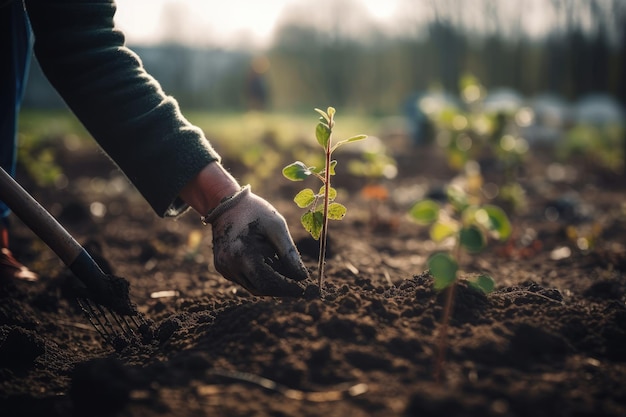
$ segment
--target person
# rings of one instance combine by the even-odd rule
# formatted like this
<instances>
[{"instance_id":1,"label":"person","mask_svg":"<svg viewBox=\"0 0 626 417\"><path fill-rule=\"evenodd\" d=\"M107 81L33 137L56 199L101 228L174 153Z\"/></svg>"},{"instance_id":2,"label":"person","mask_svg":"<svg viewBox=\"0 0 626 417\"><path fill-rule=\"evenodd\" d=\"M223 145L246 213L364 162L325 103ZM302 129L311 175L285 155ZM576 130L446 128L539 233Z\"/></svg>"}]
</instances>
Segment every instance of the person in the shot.
<instances>
[{"instance_id":1,"label":"person","mask_svg":"<svg viewBox=\"0 0 626 417\"><path fill-rule=\"evenodd\" d=\"M184 118L176 100L165 94L160 85L143 67L140 58L126 46L124 34L114 26L115 0L0 0L1 112L0 163L7 172L14 173L15 161L16 124L30 57L33 50L46 77L105 152L115 163L161 217L179 216L190 207L200 214L203 224L211 224L215 268L226 278L242 286L255 295L297 296L303 293L301 282L309 276L282 215L268 202L252 192L249 186L242 187L221 164L220 157L207 140L201 130ZM0 274L31 279L35 275L18 262L8 248L8 239L3 238L0 265ZM0 213L5 220L10 210L3 205ZM7 236L7 229L3 220L2 235Z\"/></svg>"}]
</instances>

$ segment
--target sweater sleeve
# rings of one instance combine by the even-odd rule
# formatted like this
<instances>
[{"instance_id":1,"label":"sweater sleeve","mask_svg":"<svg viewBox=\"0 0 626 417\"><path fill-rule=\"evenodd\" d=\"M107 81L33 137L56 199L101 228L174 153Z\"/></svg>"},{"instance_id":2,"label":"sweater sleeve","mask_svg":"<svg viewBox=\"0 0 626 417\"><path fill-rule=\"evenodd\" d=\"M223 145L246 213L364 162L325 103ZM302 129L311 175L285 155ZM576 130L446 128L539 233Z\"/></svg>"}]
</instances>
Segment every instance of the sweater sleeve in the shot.
<instances>
[{"instance_id":1,"label":"sweater sleeve","mask_svg":"<svg viewBox=\"0 0 626 417\"><path fill-rule=\"evenodd\" d=\"M35 37L35 54L46 76L67 104L103 149L125 174L160 216L175 216L187 207L178 197L180 191L203 167L219 158L200 129L194 126L183 117L175 99L164 94L158 82L145 71L138 56L126 47L124 35L114 28L115 3L111 0L24 0Z\"/></svg>"}]
</instances>

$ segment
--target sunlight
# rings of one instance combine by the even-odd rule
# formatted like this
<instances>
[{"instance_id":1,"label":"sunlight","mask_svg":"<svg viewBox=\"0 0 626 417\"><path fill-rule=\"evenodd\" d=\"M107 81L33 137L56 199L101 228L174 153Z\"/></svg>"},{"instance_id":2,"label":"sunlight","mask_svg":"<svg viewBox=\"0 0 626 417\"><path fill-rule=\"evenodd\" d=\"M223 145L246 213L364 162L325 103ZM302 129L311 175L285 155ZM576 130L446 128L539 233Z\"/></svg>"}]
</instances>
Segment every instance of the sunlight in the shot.
<instances>
[{"instance_id":1,"label":"sunlight","mask_svg":"<svg viewBox=\"0 0 626 417\"><path fill-rule=\"evenodd\" d=\"M245 0L216 1L198 0L116 0L118 8L115 20L117 25L126 35L129 43L140 44L156 44L172 37L183 43L232 47L243 43L258 47L266 46L270 41L275 27L286 7L295 3L303 3L302 0L266 0L262 2L252 2ZM398 14L400 0L390 0L383 2L375 0L358 0L372 17L379 21L389 20Z\"/></svg>"},{"instance_id":2,"label":"sunlight","mask_svg":"<svg viewBox=\"0 0 626 417\"><path fill-rule=\"evenodd\" d=\"M130 43L153 44L161 42L166 34L166 23L164 14L175 10L185 24L181 29L180 38L186 42L203 44L207 43L224 46L231 46L243 38L255 46L261 46L268 42L275 24L284 7L292 0L268 0L261 2L251 2L243 0L217 1L195 0L182 0L174 2L169 0L116 0L118 8L115 20L119 28L124 31Z\"/></svg>"},{"instance_id":3,"label":"sunlight","mask_svg":"<svg viewBox=\"0 0 626 417\"><path fill-rule=\"evenodd\" d=\"M369 13L375 18L381 20L385 20L390 18L397 12L399 0L389 0L385 1L375 0L360 0L366 8Z\"/></svg>"},{"instance_id":4,"label":"sunlight","mask_svg":"<svg viewBox=\"0 0 626 417\"><path fill-rule=\"evenodd\" d=\"M227 2L222 2L198 0L185 0L196 13L203 17L211 31L217 34L224 42L229 43L235 38L244 36L255 44L268 42L276 22L285 5L290 2L286 0L266 0L262 2L252 2L244 0L231 0Z\"/></svg>"},{"instance_id":5,"label":"sunlight","mask_svg":"<svg viewBox=\"0 0 626 417\"><path fill-rule=\"evenodd\" d=\"M128 40L134 43L147 44L153 44L158 42L157 35L161 14L161 10L166 0L116 0L117 10L115 17L115 22L118 27L125 32Z\"/></svg>"}]
</instances>

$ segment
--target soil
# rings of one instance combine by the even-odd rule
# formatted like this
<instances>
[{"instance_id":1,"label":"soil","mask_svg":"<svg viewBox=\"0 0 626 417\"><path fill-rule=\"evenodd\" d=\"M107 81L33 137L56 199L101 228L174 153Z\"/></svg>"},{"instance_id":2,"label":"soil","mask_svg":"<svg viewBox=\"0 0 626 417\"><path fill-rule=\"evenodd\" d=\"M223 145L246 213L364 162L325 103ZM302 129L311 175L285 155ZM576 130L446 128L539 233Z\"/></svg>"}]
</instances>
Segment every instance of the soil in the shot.
<instances>
[{"instance_id":1,"label":"soil","mask_svg":"<svg viewBox=\"0 0 626 417\"><path fill-rule=\"evenodd\" d=\"M322 298L313 278L301 298L256 297L221 277L213 268L210 227L203 227L194 212L175 221L160 219L103 155L89 147L71 151L61 147L55 151L67 178L55 187L37 187L22 170L17 179L85 246L106 272L126 279L131 285L131 298L154 332L139 343L108 345L84 316L74 296L74 278L51 250L14 217L12 247L19 258L42 276L37 283L2 280L0 288L0 411L1 416L420 416L626 416L626 212L623 180L592 164L575 163L565 166L566 177L548 176L549 153L535 150L519 179L526 192L527 210L511 214L515 236L506 244L492 242L484 253L461 258L462 278L456 288L441 377L435 378L445 293L434 292L425 261L436 248L428 238L428 230L411 222L405 212L424 191L432 195L453 176L436 149L401 146L397 153L399 176L389 184L390 198L374 207L358 191L367 181L347 175L337 179L341 202L349 208L345 220L330 223L330 243ZM279 178L253 185L253 190L271 202L286 218L305 261L315 278L318 248L298 224L301 211L290 201L300 185ZM495 277L496 290L486 296L466 284L465 278L484 271ZM572 229L597 231L591 247L581 251L572 237ZM244 173L235 161L226 161L237 176Z\"/></svg>"}]
</instances>

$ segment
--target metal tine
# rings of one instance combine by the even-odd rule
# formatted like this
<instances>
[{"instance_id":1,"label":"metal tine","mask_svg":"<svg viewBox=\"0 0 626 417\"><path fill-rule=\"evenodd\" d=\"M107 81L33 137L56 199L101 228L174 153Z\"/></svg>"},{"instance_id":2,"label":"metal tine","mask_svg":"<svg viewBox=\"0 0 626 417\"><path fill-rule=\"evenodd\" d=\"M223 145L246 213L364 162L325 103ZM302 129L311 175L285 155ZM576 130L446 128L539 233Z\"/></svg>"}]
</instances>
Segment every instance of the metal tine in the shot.
<instances>
[{"instance_id":1,"label":"metal tine","mask_svg":"<svg viewBox=\"0 0 626 417\"><path fill-rule=\"evenodd\" d=\"M143 325L148 325L148 323L143 316L144 315L136 315L138 316L133 315L131 316L129 316L129 317L133 323L138 329ZM137 319L139 319L139 323L138 324Z\"/></svg>"},{"instance_id":2,"label":"metal tine","mask_svg":"<svg viewBox=\"0 0 626 417\"><path fill-rule=\"evenodd\" d=\"M92 308L91 304L88 299L84 298L77 298L78 303L88 320L101 336L110 344L115 335L110 334L106 327L111 327L110 322L108 326L103 322L100 315Z\"/></svg>"},{"instance_id":3,"label":"metal tine","mask_svg":"<svg viewBox=\"0 0 626 417\"><path fill-rule=\"evenodd\" d=\"M122 333L128 335L128 333L115 314L108 309L106 309L98 303L93 303L96 307L101 316L105 318L105 323L110 326L111 329L116 336L119 336L119 334L114 327L113 322L109 319L107 315L107 310L109 314L117 324ZM132 331L130 335L132 337Z\"/></svg>"},{"instance_id":4,"label":"metal tine","mask_svg":"<svg viewBox=\"0 0 626 417\"><path fill-rule=\"evenodd\" d=\"M108 343L113 344L114 338L120 335L120 332L130 339L139 339L138 332L141 325L146 323L145 319L140 316L130 316L128 317L120 315L110 309L105 307L86 298L79 298L78 302L90 322Z\"/></svg>"},{"instance_id":5,"label":"metal tine","mask_svg":"<svg viewBox=\"0 0 626 417\"><path fill-rule=\"evenodd\" d=\"M125 333L128 337L132 338L136 337L135 330L131 327L129 323L124 316L120 316L108 308L107 310L124 334ZM98 307L102 310L104 308Z\"/></svg>"}]
</instances>

